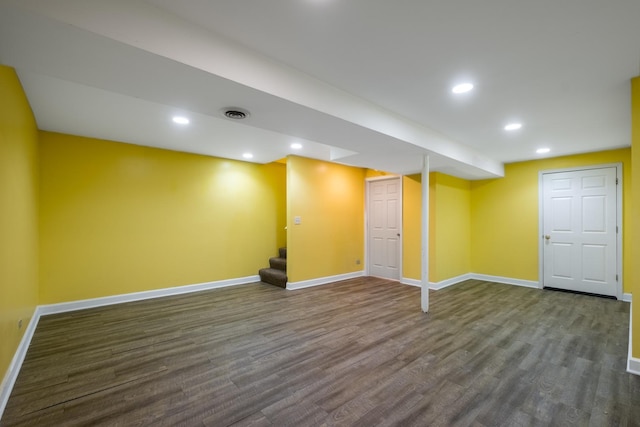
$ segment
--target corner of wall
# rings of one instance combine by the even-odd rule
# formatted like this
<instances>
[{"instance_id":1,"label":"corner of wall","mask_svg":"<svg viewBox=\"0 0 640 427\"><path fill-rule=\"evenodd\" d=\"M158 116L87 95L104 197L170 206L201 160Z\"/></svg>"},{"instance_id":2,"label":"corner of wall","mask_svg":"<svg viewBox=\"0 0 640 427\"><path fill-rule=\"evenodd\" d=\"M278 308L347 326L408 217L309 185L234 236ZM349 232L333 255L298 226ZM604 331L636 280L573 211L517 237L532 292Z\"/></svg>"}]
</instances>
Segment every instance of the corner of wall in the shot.
<instances>
[{"instance_id":1,"label":"corner of wall","mask_svg":"<svg viewBox=\"0 0 640 427\"><path fill-rule=\"evenodd\" d=\"M39 155L38 146L38 134L36 122L15 70L5 66L0 66L0 207L0 274L0 357L0 372L3 378L0 398L4 399L15 366L16 356L21 347L33 318L38 303L39 267L38 196L39 189L38 168Z\"/></svg>"},{"instance_id":2,"label":"corner of wall","mask_svg":"<svg viewBox=\"0 0 640 427\"><path fill-rule=\"evenodd\" d=\"M363 267L356 262L364 260L364 249L365 169L353 167L296 156L289 156L287 166L287 231L288 261L287 265L289 281L295 283L358 272ZM300 217L300 224L294 224L294 217Z\"/></svg>"}]
</instances>

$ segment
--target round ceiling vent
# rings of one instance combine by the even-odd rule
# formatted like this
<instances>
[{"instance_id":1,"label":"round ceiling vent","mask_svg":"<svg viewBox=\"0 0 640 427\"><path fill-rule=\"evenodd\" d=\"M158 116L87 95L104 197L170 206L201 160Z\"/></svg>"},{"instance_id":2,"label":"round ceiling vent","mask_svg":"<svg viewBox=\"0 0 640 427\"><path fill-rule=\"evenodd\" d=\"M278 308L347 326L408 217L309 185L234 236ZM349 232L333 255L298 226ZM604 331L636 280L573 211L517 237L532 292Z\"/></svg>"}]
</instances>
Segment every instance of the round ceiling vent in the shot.
<instances>
[{"instance_id":1,"label":"round ceiling vent","mask_svg":"<svg viewBox=\"0 0 640 427\"><path fill-rule=\"evenodd\" d=\"M240 108L233 107L231 108L226 108L223 110L224 114L224 116L230 119L237 120L241 120L246 118L250 115L248 111L245 110Z\"/></svg>"}]
</instances>

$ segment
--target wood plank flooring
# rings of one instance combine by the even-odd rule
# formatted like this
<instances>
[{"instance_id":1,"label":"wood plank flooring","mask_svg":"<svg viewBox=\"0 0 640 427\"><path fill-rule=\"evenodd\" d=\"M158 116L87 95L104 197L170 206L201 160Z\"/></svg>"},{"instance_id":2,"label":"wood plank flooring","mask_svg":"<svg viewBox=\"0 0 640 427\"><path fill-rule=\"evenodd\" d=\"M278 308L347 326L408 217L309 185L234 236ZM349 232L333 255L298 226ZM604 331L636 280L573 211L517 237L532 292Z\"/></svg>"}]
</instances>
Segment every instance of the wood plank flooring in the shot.
<instances>
[{"instance_id":1,"label":"wood plank flooring","mask_svg":"<svg viewBox=\"0 0 640 427\"><path fill-rule=\"evenodd\" d=\"M379 279L361 278L293 292L260 283L42 317L0 424L4 426L146 425L163 426L560 426L640 426L640 378L626 373L629 309L627 303L574 294L545 291L472 280L432 293L429 314L420 312L420 289Z\"/></svg>"}]
</instances>

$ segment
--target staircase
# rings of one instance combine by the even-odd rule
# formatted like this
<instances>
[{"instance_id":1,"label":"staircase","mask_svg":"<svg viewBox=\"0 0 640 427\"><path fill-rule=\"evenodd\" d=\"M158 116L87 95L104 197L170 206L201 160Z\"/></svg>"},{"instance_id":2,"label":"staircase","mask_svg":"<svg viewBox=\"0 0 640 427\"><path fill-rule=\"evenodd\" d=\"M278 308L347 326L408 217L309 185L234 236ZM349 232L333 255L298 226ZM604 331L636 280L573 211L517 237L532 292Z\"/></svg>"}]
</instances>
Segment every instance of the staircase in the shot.
<instances>
[{"instance_id":1,"label":"staircase","mask_svg":"<svg viewBox=\"0 0 640 427\"><path fill-rule=\"evenodd\" d=\"M269 259L270 268L264 268L259 270L259 274L262 282L285 288L288 280L286 273L287 255L287 248L279 248L279 257L273 257Z\"/></svg>"}]
</instances>

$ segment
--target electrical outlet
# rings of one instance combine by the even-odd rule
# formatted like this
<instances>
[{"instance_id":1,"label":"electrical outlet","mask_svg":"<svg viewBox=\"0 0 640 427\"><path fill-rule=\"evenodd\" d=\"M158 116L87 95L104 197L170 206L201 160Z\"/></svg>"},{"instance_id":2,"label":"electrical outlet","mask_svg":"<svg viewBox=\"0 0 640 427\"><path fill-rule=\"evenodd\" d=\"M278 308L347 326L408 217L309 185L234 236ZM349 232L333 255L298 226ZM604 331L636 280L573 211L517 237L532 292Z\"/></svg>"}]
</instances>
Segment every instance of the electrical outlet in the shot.
<instances>
[{"instance_id":1,"label":"electrical outlet","mask_svg":"<svg viewBox=\"0 0 640 427\"><path fill-rule=\"evenodd\" d=\"M20 319L18 321L18 328L21 329L22 327L23 321L24 320Z\"/></svg>"}]
</instances>

